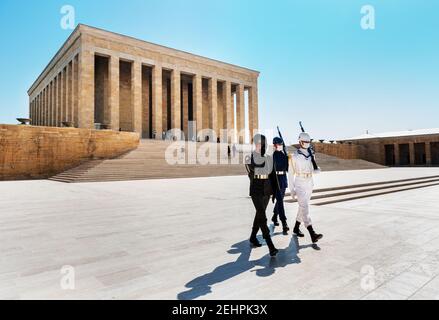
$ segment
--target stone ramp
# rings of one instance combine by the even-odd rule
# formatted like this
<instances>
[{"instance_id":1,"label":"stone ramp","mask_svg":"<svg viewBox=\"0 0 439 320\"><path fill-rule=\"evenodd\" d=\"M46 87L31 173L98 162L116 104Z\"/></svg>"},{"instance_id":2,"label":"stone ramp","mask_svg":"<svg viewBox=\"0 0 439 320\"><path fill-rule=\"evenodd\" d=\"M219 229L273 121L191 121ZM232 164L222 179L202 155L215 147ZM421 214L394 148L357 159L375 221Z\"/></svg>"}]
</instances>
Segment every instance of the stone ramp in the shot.
<instances>
[{"instance_id":1,"label":"stone ramp","mask_svg":"<svg viewBox=\"0 0 439 320\"><path fill-rule=\"evenodd\" d=\"M76 182L93 182L116 181L181 178L223 176L246 175L247 173L243 164L244 153L238 153L236 158L232 160L227 158L227 144L211 144L186 142L182 144L186 150L198 150L207 146L217 150L216 160L218 164L212 164L204 165L186 153L184 159L186 164L170 165L165 160L165 154L167 149L172 142L168 141L148 140L141 140L138 148L122 156L115 159L101 160L91 160L77 167L50 178L50 180L69 183ZM361 160L345 160L322 154L317 154L318 162L323 171L351 170L372 169L383 168L383 166Z\"/></svg>"}]
</instances>

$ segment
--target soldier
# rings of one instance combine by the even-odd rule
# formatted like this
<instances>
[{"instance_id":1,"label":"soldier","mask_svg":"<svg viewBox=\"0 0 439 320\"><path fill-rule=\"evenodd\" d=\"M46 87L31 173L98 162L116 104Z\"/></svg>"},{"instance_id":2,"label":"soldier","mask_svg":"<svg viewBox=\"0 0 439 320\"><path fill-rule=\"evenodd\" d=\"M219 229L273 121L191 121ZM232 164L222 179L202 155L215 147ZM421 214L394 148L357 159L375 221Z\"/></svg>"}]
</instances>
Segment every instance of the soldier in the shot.
<instances>
[{"instance_id":1,"label":"soldier","mask_svg":"<svg viewBox=\"0 0 439 320\"><path fill-rule=\"evenodd\" d=\"M290 230L287 223L287 219L285 214L284 203L285 192L288 185L287 177L288 169L288 155L284 152L283 147L283 141L280 137L273 138L274 151L273 158L276 169L276 172L279 184L279 189L275 195L276 199L276 203L274 209L274 214L272 220L275 226L279 226L278 219L278 215L282 223L283 229L283 234L287 235L289 230Z\"/></svg>"},{"instance_id":2,"label":"soldier","mask_svg":"<svg viewBox=\"0 0 439 320\"><path fill-rule=\"evenodd\" d=\"M310 152L313 152L310 147L311 139L308 133L300 133L299 140L300 148L295 151L292 155L290 161L289 182L291 193L293 200L297 197L297 201L299 206L296 222L293 232L299 237L304 237L304 234L300 230L300 224L304 223L310 234L313 244L319 241L323 236L322 234L318 234L314 231L309 213L309 203L311 199L314 184L313 183L313 178L314 168L313 166Z\"/></svg>"},{"instance_id":3,"label":"soldier","mask_svg":"<svg viewBox=\"0 0 439 320\"><path fill-rule=\"evenodd\" d=\"M270 197L274 195L278 188L278 184L272 157L265 154L267 145L265 135L257 134L254 138L255 149L252 153L251 157L246 157L246 166L250 180L250 193L256 212L251 235L250 242L254 247L262 247L256 236L260 228L269 249L270 256L274 257L278 252L271 239L270 232L267 224L266 209L270 200Z\"/></svg>"}]
</instances>

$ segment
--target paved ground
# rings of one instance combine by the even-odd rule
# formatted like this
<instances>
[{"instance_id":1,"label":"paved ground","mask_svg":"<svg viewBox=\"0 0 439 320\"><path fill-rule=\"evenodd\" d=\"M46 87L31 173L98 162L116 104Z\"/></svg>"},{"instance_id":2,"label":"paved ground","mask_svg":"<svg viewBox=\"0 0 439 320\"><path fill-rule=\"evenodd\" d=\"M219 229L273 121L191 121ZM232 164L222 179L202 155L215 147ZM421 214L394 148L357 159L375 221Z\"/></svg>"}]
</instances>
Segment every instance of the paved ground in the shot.
<instances>
[{"instance_id":1,"label":"paved ground","mask_svg":"<svg viewBox=\"0 0 439 320\"><path fill-rule=\"evenodd\" d=\"M0 182L0 298L61 299L272 299L379 299L384 298L407 299L439 299L439 186L312 208L315 228L326 236L317 247L311 247L309 237L298 240L275 232L274 242L282 250L276 259L269 259L266 247L251 250L247 242L254 209L248 197L248 178L231 177L77 184L66 184L48 181ZM316 187L438 174L439 169L383 169L376 170L321 174L316 180ZM60 271L63 266L73 266L75 271L75 290L62 290L60 284L64 275ZM296 210L296 204L287 204L288 217L292 220Z\"/></svg>"}]
</instances>

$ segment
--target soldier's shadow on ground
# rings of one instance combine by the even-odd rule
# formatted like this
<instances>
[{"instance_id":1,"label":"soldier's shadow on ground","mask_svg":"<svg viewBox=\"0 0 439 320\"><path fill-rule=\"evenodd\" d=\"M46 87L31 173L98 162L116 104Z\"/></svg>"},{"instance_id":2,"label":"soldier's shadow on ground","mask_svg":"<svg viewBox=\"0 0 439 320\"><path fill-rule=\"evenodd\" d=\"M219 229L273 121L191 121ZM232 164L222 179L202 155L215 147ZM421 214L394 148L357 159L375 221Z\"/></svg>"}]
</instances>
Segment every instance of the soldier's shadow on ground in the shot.
<instances>
[{"instance_id":1,"label":"soldier's shadow on ground","mask_svg":"<svg viewBox=\"0 0 439 320\"><path fill-rule=\"evenodd\" d=\"M198 277L192 280L184 286L190 290L182 292L177 295L177 299L182 300L192 300L208 294L212 292L212 285L223 282L250 270L260 277L265 277L273 275L277 268L283 268L289 265L301 263L301 261L297 254L302 249L310 247L319 250L317 246L311 244L305 245L299 245L297 237L293 236L288 247L284 249L280 249L275 259L271 258L268 253L259 259L255 260L250 260L251 250L264 250L269 251L265 244L262 248L252 249L247 239L235 244L232 247L228 252L230 254L239 254L238 258L233 262L226 263L216 268L211 272ZM259 269L251 270L256 267L260 267Z\"/></svg>"}]
</instances>

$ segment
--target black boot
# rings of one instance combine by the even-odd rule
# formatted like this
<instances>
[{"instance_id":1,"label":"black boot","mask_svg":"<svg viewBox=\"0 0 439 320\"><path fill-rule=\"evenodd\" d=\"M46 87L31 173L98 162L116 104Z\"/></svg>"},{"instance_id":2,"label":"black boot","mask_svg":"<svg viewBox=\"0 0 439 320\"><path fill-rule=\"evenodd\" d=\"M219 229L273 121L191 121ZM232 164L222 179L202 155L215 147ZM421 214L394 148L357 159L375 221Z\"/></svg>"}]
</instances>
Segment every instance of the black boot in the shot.
<instances>
[{"instance_id":1,"label":"black boot","mask_svg":"<svg viewBox=\"0 0 439 320\"><path fill-rule=\"evenodd\" d=\"M279 226L278 220L277 218L277 214L275 213L272 218L272 223L273 221L274 226Z\"/></svg>"},{"instance_id":2,"label":"black boot","mask_svg":"<svg viewBox=\"0 0 439 320\"><path fill-rule=\"evenodd\" d=\"M265 238L268 248L269 248L269 252L271 257L275 257L277 255L278 251L278 249L276 249L271 239L272 238L267 238L266 240Z\"/></svg>"},{"instance_id":3,"label":"black boot","mask_svg":"<svg viewBox=\"0 0 439 320\"><path fill-rule=\"evenodd\" d=\"M314 231L312 226L310 226L307 228L309 232L313 243L317 243L319 240L323 238L323 235L322 234L318 234Z\"/></svg>"},{"instance_id":4,"label":"black boot","mask_svg":"<svg viewBox=\"0 0 439 320\"><path fill-rule=\"evenodd\" d=\"M297 221L296 220L295 228L294 226L293 233L298 237L304 237L304 235L300 230L300 225L301 223Z\"/></svg>"},{"instance_id":5,"label":"black boot","mask_svg":"<svg viewBox=\"0 0 439 320\"><path fill-rule=\"evenodd\" d=\"M251 236L249 240L251 244L255 247L261 247L262 245L258 240L256 236L258 231L258 228L253 228L252 231Z\"/></svg>"},{"instance_id":6,"label":"black boot","mask_svg":"<svg viewBox=\"0 0 439 320\"><path fill-rule=\"evenodd\" d=\"M283 233L284 235L288 235L288 232L290 229L286 221L282 221L283 229Z\"/></svg>"}]
</instances>

